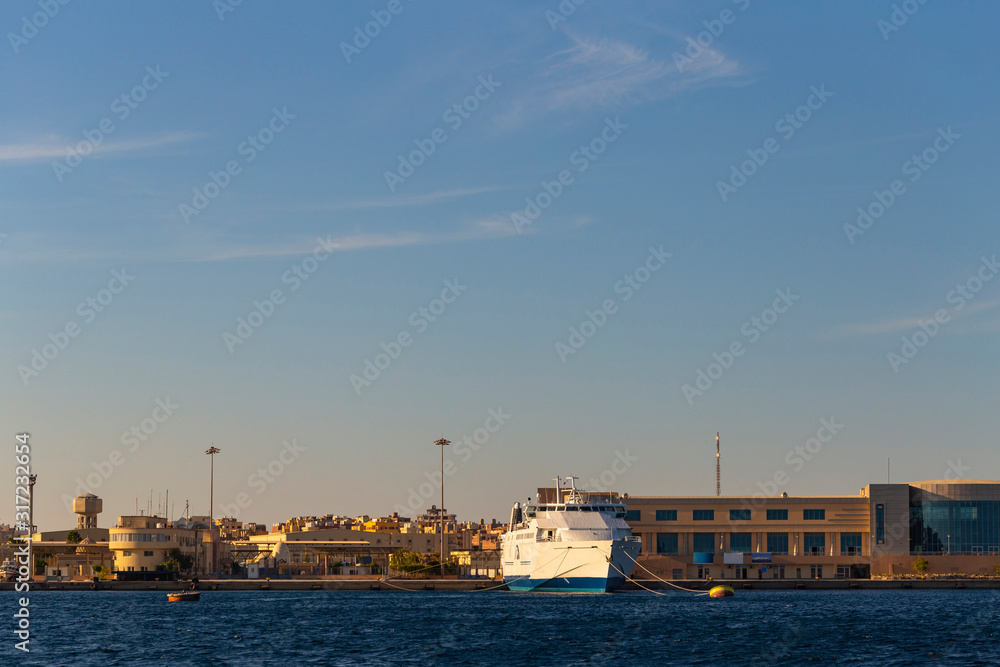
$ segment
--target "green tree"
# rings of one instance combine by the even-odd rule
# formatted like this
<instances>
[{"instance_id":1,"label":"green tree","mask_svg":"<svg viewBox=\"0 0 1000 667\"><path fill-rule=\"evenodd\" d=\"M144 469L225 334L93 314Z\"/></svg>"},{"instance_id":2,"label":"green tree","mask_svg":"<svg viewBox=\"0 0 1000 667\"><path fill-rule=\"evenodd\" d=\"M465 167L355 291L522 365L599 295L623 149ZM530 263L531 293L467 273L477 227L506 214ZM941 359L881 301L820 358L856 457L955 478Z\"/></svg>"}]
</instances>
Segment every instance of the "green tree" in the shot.
<instances>
[{"instance_id":1,"label":"green tree","mask_svg":"<svg viewBox=\"0 0 1000 667\"><path fill-rule=\"evenodd\" d=\"M82 538L79 533L75 530L70 530L67 534L65 542L68 544L78 544L82 542Z\"/></svg>"},{"instance_id":2,"label":"green tree","mask_svg":"<svg viewBox=\"0 0 1000 667\"><path fill-rule=\"evenodd\" d=\"M183 553L180 549L175 547L168 552L168 560L164 564L170 569L174 569L183 572L187 572L191 570L194 565L194 560L193 556Z\"/></svg>"},{"instance_id":3,"label":"green tree","mask_svg":"<svg viewBox=\"0 0 1000 667\"><path fill-rule=\"evenodd\" d=\"M913 564L913 569L919 574L923 575L927 570L929 566L929 562L921 556L916 559Z\"/></svg>"},{"instance_id":4,"label":"green tree","mask_svg":"<svg viewBox=\"0 0 1000 667\"><path fill-rule=\"evenodd\" d=\"M390 556L389 563L390 568L394 570L408 573L421 569L423 565L419 554L407 548L403 548L396 551Z\"/></svg>"}]
</instances>

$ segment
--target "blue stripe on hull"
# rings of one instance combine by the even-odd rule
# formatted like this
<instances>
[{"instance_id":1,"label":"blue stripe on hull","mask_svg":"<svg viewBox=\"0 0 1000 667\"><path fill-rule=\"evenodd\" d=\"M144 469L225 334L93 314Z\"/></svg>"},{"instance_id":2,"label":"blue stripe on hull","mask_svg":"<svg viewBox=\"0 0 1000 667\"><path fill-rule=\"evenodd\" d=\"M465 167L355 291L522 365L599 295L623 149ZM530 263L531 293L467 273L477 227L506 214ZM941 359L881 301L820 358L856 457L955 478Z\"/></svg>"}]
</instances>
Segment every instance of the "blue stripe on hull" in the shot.
<instances>
[{"instance_id":1,"label":"blue stripe on hull","mask_svg":"<svg viewBox=\"0 0 1000 667\"><path fill-rule=\"evenodd\" d=\"M609 592L621 587L625 580L621 577L610 578L596 577L566 577L544 580L512 577L504 579L510 590L521 592L530 591L537 592L590 593L598 593Z\"/></svg>"}]
</instances>

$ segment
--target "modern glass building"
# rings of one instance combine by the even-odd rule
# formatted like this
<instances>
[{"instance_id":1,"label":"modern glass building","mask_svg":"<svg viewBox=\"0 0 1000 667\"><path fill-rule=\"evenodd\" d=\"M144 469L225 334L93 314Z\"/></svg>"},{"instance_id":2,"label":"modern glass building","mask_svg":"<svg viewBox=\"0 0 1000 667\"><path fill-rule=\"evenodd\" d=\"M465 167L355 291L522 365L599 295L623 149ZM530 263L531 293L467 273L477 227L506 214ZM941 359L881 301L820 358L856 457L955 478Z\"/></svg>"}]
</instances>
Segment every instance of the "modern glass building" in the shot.
<instances>
[{"instance_id":1,"label":"modern glass building","mask_svg":"<svg viewBox=\"0 0 1000 667\"><path fill-rule=\"evenodd\" d=\"M645 567L673 579L714 577L746 579L855 578L885 573L913 573L913 562L919 555L928 557L931 573L953 573L992 574L1000 559L1000 481L941 480L898 484L871 484L852 496L768 496L678 497L628 497L628 523L642 540L641 558Z\"/></svg>"}]
</instances>

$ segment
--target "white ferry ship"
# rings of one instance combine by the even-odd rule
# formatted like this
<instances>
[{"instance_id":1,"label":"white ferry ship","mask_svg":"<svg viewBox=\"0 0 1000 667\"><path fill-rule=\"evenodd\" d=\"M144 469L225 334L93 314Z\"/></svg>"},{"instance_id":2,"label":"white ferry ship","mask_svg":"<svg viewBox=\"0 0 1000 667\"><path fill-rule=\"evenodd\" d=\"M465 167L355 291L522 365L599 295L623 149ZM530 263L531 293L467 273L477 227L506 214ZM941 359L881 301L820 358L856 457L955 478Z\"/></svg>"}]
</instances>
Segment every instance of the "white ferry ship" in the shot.
<instances>
[{"instance_id":1,"label":"white ferry ship","mask_svg":"<svg viewBox=\"0 0 1000 667\"><path fill-rule=\"evenodd\" d=\"M632 571L640 548L640 538L632 536L630 528L625 520L625 506L615 494L583 492L575 487L575 477L566 478L570 488L564 488L561 479L557 477L555 489L539 489L536 504L513 504L509 528L502 538L503 577L510 591L599 592L609 592L621 587Z\"/></svg>"}]
</instances>

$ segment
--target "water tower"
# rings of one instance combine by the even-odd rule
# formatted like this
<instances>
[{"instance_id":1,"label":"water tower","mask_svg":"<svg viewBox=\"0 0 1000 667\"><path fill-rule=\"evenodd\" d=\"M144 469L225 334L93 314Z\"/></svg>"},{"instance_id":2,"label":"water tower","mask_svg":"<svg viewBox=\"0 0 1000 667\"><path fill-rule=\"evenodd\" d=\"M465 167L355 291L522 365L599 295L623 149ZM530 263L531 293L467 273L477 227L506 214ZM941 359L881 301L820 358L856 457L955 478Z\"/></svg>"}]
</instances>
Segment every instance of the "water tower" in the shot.
<instances>
[{"instance_id":1,"label":"water tower","mask_svg":"<svg viewBox=\"0 0 1000 667\"><path fill-rule=\"evenodd\" d=\"M79 515L77 529L97 528L97 515L103 510L103 503L100 498L92 494L85 494L75 498L73 502L73 512Z\"/></svg>"}]
</instances>

